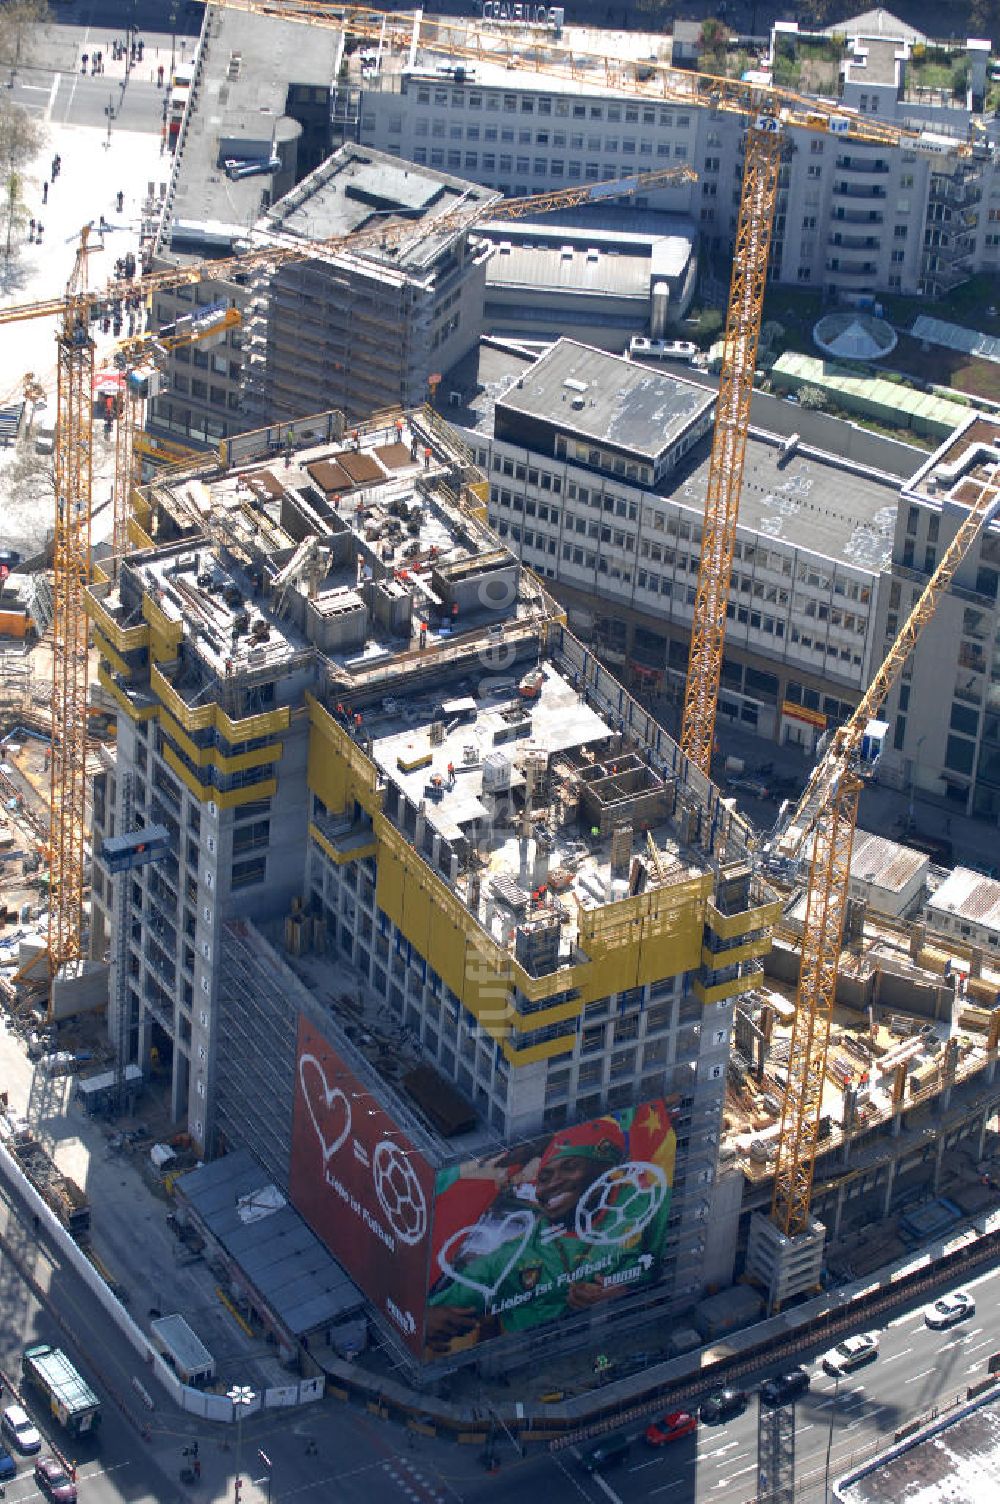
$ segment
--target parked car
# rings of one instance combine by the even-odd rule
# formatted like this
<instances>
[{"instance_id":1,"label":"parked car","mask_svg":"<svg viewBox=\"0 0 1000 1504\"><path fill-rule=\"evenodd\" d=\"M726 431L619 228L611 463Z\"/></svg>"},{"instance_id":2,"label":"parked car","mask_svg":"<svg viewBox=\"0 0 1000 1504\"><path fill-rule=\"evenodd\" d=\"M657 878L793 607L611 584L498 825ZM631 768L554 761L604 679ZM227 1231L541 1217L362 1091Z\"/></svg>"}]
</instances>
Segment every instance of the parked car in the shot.
<instances>
[{"instance_id":1,"label":"parked car","mask_svg":"<svg viewBox=\"0 0 1000 1504\"><path fill-rule=\"evenodd\" d=\"M26 1411L18 1404L6 1408L3 1412L0 1424L3 1434L10 1438L17 1450L25 1454L33 1454L40 1451L42 1442L40 1434Z\"/></svg>"},{"instance_id":2,"label":"parked car","mask_svg":"<svg viewBox=\"0 0 1000 1504\"><path fill-rule=\"evenodd\" d=\"M584 1469L591 1473L597 1473L612 1465L623 1462L629 1453L630 1445L629 1437L622 1435L606 1438L583 1454L581 1459Z\"/></svg>"},{"instance_id":3,"label":"parked car","mask_svg":"<svg viewBox=\"0 0 1000 1504\"><path fill-rule=\"evenodd\" d=\"M974 1299L968 1292L960 1290L946 1294L924 1309L925 1324L931 1329L943 1329L948 1328L974 1315L976 1308Z\"/></svg>"},{"instance_id":4,"label":"parked car","mask_svg":"<svg viewBox=\"0 0 1000 1504\"><path fill-rule=\"evenodd\" d=\"M697 1428L697 1418L692 1414L682 1410L668 1413L652 1423L646 1428L645 1439L649 1445L658 1446L673 1442L693 1433Z\"/></svg>"},{"instance_id":5,"label":"parked car","mask_svg":"<svg viewBox=\"0 0 1000 1504\"><path fill-rule=\"evenodd\" d=\"M825 1372L832 1376L838 1376L847 1374L869 1362L874 1361L878 1355L878 1339L874 1333L864 1333L847 1338L823 1357L822 1366Z\"/></svg>"},{"instance_id":6,"label":"parked car","mask_svg":"<svg viewBox=\"0 0 1000 1504\"><path fill-rule=\"evenodd\" d=\"M8 1450L0 1444L0 1480L6 1481L16 1476L17 1470L16 1462Z\"/></svg>"},{"instance_id":7,"label":"parked car","mask_svg":"<svg viewBox=\"0 0 1000 1504\"><path fill-rule=\"evenodd\" d=\"M702 1423L710 1425L721 1424L743 1413L746 1409L749 1401L746 1392L726 1387L712 1392L701 1405L700 1416Z\"/></svg>"},{"instance_id":8,"label":"parked car","mask_svg":"<svg viewBox=\"0 0 1000 1504\"><path fill-rule=\"evenodd\" d=\"M35 1480L45 1496L56 1504L77 1504L77 1487L62 1464L52 1455L37 1459L34 1470Z\"/></svg>"},{"instance_id":9,"label":"parked car","mask_svg":"<svg viewBox=\"0 0 1000 1504\"><path fill-rule=\"evenodd\" d=\"M760 1387L760 1398L765 1404L773 1406L787 1403L808 1391L811 1382L809 1374L800 1367L766 1381Z\"/></svg>"}]
</instances>

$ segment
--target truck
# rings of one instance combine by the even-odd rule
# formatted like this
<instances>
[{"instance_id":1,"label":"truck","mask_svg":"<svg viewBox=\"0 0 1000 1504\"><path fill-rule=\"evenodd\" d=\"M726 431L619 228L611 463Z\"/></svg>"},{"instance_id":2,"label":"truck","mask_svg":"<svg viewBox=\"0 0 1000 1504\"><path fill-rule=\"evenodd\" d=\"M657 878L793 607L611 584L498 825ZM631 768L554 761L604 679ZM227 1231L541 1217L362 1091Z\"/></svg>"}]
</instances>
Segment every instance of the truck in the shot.
<instances>
[{"instance_id":1,"label":"truck","mask_svg":"<svg viewBox=\"0 0 1000 1504\"><path fill-rule=\"evenodd\" d=\"M22 1379L24 1384L35 1389L46 1399L53 1415L71 1436L78 1436L94 1431L100 1420L100 1400L63 1351L46 1344L37 1344L25 1349L22 1358Z\"/></svg>"}]
</instances>

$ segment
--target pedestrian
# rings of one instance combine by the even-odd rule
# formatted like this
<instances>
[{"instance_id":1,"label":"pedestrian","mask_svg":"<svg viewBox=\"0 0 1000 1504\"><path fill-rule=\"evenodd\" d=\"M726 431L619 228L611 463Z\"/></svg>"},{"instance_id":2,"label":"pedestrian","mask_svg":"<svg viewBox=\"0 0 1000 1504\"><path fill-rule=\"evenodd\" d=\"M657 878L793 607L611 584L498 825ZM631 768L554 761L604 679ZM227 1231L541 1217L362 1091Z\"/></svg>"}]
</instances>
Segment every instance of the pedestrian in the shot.
<instances>
[{"instance_id":1,"label":"pedestrian","mask_svg":"<svg viewBox=\"0 0 1000 1504\"><path fill-rule=\"evenodd\" d=\"M81 70L84 75L86 75L89 58L89 54L85 53L82 56L82 65Z\"/></svg>"},{"instance_id":2,"label":"pedestrian","mask_svg":"<svg viewBox=\"0 0 1000 1504\"><path fill-rule=\"evenodd\" d=\"M43 225L40 220L36 222L36 241L41 244L43 233Z\"/></svg>"},{"instance_id":3,"label":"pedestrian","mask_svg":"<svg viewBox=\"0 0 1000 1504\"><path fill-rule=\"evenodd\" d=\"M120 214L123 210L124 195L122 190L118 190L116 198L117 210Z\"/></svg>"},{"instance_id":4,"label":"pedestrian","mask_svg":"<svg viewBox=\"0 0 1000 1504\"><path fill-rule=\"evenodd\" d=\"M47 204L49 184L47 179L43 184L42 196L43 200L43 204Z\"/></svg>"},{"instance_id":5,"label":"pedestrian","mask_svg":"<svg viewBox=\"0 0 1000 1504\"><path fill-rule=\"evenodd\" d=\"M35 236L35 230L36 222L34 218L31 218L29 222L29 241L33 243Z\"/></svg>"},{"instance_id":6,"label":"pedestrian","mask_svg":"<svg viewBox=\"0 0 1000 1504\"><path fill-rule=\"evenodd\" d=\"M195 1457L193 1464L193 1472L196 1481L201 1479L201 1463L199 1458Z\"/></svg>"}]
</instances>

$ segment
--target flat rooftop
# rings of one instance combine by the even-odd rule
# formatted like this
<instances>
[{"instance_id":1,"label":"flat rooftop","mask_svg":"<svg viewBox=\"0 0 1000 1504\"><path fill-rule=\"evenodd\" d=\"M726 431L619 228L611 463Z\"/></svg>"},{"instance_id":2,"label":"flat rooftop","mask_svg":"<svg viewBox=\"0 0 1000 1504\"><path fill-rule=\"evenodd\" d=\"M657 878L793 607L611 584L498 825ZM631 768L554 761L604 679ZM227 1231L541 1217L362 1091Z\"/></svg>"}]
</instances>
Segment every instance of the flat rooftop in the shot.
<instances>
[{"instance_id":1,"label":"flat rooftop","mask_svg":"<svg viewBox=\"0 0 1000 1504\"><path fill-rule=\"evenodd\" d=\"M510 387L501 399L505 411L545 420L563 430L655 461L715 402L715 394L694 382L655 371L611 354L563 337Z\"/></svg>"},{"instance_id":2,"label":"flat rooftop","mask_svg":"<svg viewBox=\"0 0 1000 1504\"><path fill-rule=\"evenodd\" d=\"M476 16L463 17L453 42L463 50L457 54L449 43L448 17L441 15L425 15L416 49L395 52L385 47L378 50L376 72L362 73L359 51L349 58L350 79L370 90L385 88L398 91L401 75L408 77L411 87L426 83L446 90L453 81L446 69L458 67L464 71L464 82L510 91L532 89L555 95L586 92L631 99L627 92L608 87L606 61L608 55L642 61L659 57L665 42L664 35L564 25L559 46L574 48L573 76L536 72L532 64L543 64L547 56L546 33L539 28L523 35L511 33L511 51L517 72L498 61L469 60L465 49L475 44ZM481 28L483 44L491 49L503 44L503 32L486 23Z\"/></svg>"},{"instance_id":3,"label":"flat rooftop","mask_svg":"<svg viewBox=\"0 0 1000 1504\"><path fill-rule=\"evenodd\" d=\"M970 506L974 504L984 485L995 478L996 467L1000 464L1000 419L978 412L947 438L921 466L906 486L905 491L941 505L947 500Z\"/></svg>"},{"instance_id":4,"label":"flat rooftop","mask_svg":"<svg viewBox=\"0 0 1000 1504\"><path fill-rule=\"evenodd\" d=\"M383 251L375 245L364 251L365 256L413 267L430 263L456 232L432 234L420 232L427 221L461 208L481 204L485 209L500 197L497 192L427 167L421 167L371 148L347 145L336 151L258 220L255 230L269 238L286 234L298 239L325 240L402 221L415 224L415 237Z\"/></svg>"},{"instance_id":5,"label":"flat rooftop","mask_svg":"<svg viewBox=\"0 0 1000 1504\"><path fill-rule=\"evenodd\" d=\"M1000 883L976 871L959 866L953 870L928 901L926 908L929 921L933 924L937 918L955 919L1000 931Z\"/></svg>"},{"instance_id":6,"label":"flat rooftop","mask_svg":"<svg viewBox=\"0 0 1000 1504\"><path fill-rule=\"evenodd\" d=\"M846 67L847 78L854 83L881 86L893 86L896 81L896 54L901 51L901 44L892 38L861 36L857 38L855 55L848 60Z\"/></svg>"},{"instance_id":7,"label":"flat rooftop","mask_svg":"<svg viewBox=\"0 0 1000 1504\"><path fill-rule=\"evenodd\" d=\"M851 859L851 877L891 893L900 893L916 878L929 868L929 858L926 854L877 834L858 828L855 833Z\"/></svg>"},{"instance_id":8,"label":"flat rooftop","mask_svg":"<svg viewBox=\"0 0 1000 1504\"><path fill-rule=\"evenodd\" d=\"M186 1174L177 1183L179 1198L191 1206L202 1223L246 1276L266 1304L292 1335L299 1336L359 1311L365 1303L360 1292L301 1217L274 1188L268 1176L245 1149L237 1149Z\"/></svg>"},{"instance_id":9,"label":"flat rooftop","mask_svg":"<svg viewBox=\"0 0 1000 1504\"><path fill-rule=\"evenodd\" d=\"M271 175L260 174L232 182L219 162L224 142L233 148L244 142L247 157L269 151L275 137L286 125L296 132L297 128L285 115L290 86L333 87L342 35L335 29L315 26L306 32L302 24L225 8L214 9L200 49L201 73L197 95L189 106L183 158L173 163L174 201L161 233L163 250L203 254L205 226L210 231L213 244L221 247L244 235L262 210L262 192L270 187Z\"/></svg>"},{"instance_id":10,"label":"flat rooftop","mask_svg":"<svg viewBox=\"0 0 1000 1504\"><path fill-rule=\"evenodd\" d=\"M647 254L611 254L583 246L562 248L535 244L517 244L501 241L488 264L486 277L487 287L519 288L585 297L601 296L618 299L627 298L637 300L645 310L650 291L650 262Z\"/></svg>"},{"instance_id":11,"label":"flat rooftop","mask_svg":"<svg viewBox=\"0 0 1000 1504\"><path fill-rule=\"evenodd\" d=\"M833 1491L841 1504L894 1504L903 1499L926 1504L973 1504L993 1497L1000 1472L1000 1407L996 1390L963 1410L955 1417L916 1434L889 1457L877 1458L862 1471L838 1480Z\"/></svg>"},{"instance_id":12,"label":"flat rooftop","mask_svg":"<svg viewBox=\"0 0 1000 1504\"><path fill-rule=\"evenodd\" d=\"M848 470L821 455L797 453L780 464L780 450L751 431L747 445L739 518L740 526L875 574L890 557L900 489L889 478ZM532 391L532 356L512 343L486 338L447 374L442 390L461 392L461 403L447 411L451 420L488 438L494 437L496 403L532 412L527 397ZM703 517L711 444L704 440L693 452L688 467L665 478L655 489ZM615 378L620 371L699 390L704 406L715 401L715 388L667 376L644 365L595 351L587 351L594 358L584 365L585 372L602 376L608 368ZM547 387L561 393L558 384L550 380ZM539 404L537 412L552 413Z\"/></svg>"}]
</instances>

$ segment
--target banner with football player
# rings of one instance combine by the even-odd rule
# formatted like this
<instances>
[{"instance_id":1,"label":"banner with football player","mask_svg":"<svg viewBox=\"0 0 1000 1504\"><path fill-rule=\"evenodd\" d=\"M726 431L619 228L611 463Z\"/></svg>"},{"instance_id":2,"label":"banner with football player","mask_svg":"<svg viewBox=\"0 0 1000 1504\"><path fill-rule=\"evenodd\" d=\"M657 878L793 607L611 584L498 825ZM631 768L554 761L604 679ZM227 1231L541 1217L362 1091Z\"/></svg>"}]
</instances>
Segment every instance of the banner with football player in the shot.
<instances>
[{"instance_id":1,"label":"banner with football player","mask_svg":"<svg viewBox=\"0 0 1000 1504\"><path fill-rule=\"evenodd\" d=\"M431 1358L464 1349L503 1334L526 1330L617 1298L657 1278L669 1213L676 1152L675 1112L664 1100L654 1100L525 1142L494 1156L440 1171L436 1175L429 1292L425 1312L425 1357Z\"/></svg>"}]
</instances>

